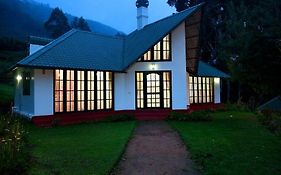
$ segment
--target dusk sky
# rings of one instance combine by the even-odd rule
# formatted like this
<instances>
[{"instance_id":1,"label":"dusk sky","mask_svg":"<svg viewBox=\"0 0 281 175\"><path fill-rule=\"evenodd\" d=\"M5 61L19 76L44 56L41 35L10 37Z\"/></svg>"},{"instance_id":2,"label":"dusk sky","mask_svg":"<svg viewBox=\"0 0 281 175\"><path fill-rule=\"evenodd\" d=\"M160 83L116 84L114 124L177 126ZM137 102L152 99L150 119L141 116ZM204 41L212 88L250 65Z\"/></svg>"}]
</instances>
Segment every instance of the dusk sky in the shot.
<instances>
[{"instance_id":1,"label":"dusk sky","mask_svg":"<svg viewBox=\"0 0 281 175\"><path fill-rule=\"evenodd\" d=\"M126 33L128 33L136 29L136 8L135 4L136 0L122 0L118 1L114 0L109 1L103 0L78 0L80 1L74 0L35 0L47 4L48 4L52 7L60 7L64 12L69 13L76 16L82 16L87 19L90 19L106 24ZM167 16L171 15L176 10L173 8L168 6L167 0L150 0L149 13L149 23L153 22Z\"/></svg>"}]
</instances>

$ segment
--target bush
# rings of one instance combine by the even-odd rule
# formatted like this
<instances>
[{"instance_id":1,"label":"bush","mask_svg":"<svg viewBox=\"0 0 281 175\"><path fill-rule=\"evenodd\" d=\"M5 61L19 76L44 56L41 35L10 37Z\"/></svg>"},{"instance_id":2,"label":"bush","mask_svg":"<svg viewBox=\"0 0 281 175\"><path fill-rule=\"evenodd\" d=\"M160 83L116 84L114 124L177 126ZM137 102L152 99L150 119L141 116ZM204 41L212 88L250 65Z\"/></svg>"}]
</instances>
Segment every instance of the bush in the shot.
<instances>
[{"instance_id":1,"label":"bush","mask_svg":"<svg viewBox=\"0 0 281 175\"><path fill-rule=\"evenodd\" d=\"M281 113L276 111L268 110L263 110L258 116L259 121L264 125L271 131L278 135L281 135Z\"/></svg>"},{"instance_id":2,"label":"bush","mask_svg":"<svg viewBox=\"0 0 281 175\"><path fill-rule=\"evenodd\" d=\"M28 168L29 164L29 153L27 147L27 141L26 136L27 132L25 130L21 121L14 116L8 115L1 115L0 118L0 174L6 175L13 174L25 174Z\"/></svg>"},{"instance_id":3,"label":"bush","mask_svg":"<svg viewBox=\"0 0 281 175\"><path fill-rule=\"evenodd\" d=\"M115 114L117 115L113 115L109 116L102 120L102 121L107 122L117 122L128 121L135 120L135 117L133 115L127 114Z\"/></svg>"},{"instance_id":4,"label":"bush","mask_svg":"<svg viewBox=\"0 0 281 175\"><path fill-rule=\"evenodd\" d=\"M212 120L212 116L210 115L211 111L205 110L201 111L196 111L188 114L186 113L182 113L172 112L168 118L168 120L186 121L210 121Z\"/></svg>"}]
</instances>

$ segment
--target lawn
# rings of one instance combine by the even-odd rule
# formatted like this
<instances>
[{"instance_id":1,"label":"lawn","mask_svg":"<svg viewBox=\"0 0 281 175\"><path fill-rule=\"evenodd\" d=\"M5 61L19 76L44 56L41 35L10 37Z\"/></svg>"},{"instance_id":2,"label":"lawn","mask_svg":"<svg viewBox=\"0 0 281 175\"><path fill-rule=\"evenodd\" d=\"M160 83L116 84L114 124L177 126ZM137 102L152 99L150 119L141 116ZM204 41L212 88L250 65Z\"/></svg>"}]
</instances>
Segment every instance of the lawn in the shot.
<instances>
[{"instance_id":1,"label":"lawn","mask_svg":"<svg viewBox=\"0 0 281 175\"><path fill-rule=\"evenodd\" d=\"M281 174L281 138L274 135L257 122L255 115L251 113L234 111L232 112L219 112L213 113L214 121L210 122L177 122L173 121L169 124L178 131L192 155L192 157L203 170L203 174L214 175L248 175L253 174L257 175L272 174Z\"/></svg>"},{"instance_id":2,"label":"lawn","mask_svg":"<svg viewBox=\"0 0 281 175\"><path fill-rule=\"evenodd\" d=\"M84 175L88 174L101 175L108 174L112 168L118 161L135 127L136 123L132 121L132 122L101 123L95 123L85 124L45 129L47 128L36 128L32 125L29 134L29 141L32 145L32 154L33 158L32 162L31 171L29 174L67 174Z\"/></svg>"}]
</instances>

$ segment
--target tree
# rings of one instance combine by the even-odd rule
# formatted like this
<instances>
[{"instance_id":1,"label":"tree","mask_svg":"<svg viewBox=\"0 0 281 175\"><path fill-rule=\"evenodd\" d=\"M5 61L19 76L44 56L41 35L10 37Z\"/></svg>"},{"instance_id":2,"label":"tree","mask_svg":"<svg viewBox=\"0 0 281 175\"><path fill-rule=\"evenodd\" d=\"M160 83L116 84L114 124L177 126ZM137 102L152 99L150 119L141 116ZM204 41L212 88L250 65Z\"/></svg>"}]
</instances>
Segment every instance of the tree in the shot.
<instances>
[{"instance_id":1,"label":"tree","mask_svg":"<svg viewBox=\"0 0 281 175\"><path fill-rule=\"evenodd\" d=\"M91 31L87 22L83 17L80 17L78 21L78 28L81 30L87 31Z\"/></svg>"},{"instance_id":2,"label":"tree","mask_svg":"<svg viewBox=\"0 0 281 175\"><path fill-rule=\"evenodd\" d=\"M251 4L248 0L242 1L231 1L227 3L227 17L225 21L225 28L222 39L220 41L220 59L227 63L231 72L233 79L251 88L257 95L261 99L269 98L273 96L281 94L281 79L279 75L281 74L281 51L280 47L281 31L281 2L273 0L258 0Z\"/></svg>"},{"instance_id":3,"label":"tree","mask_svg":"<svg viewBox=\"0 0 281 175\"><path fill-rule=\"evenodd\" d=\"M178 12L180 12L196 4L198 0L168 0L167 2L170 6L174 6Z\"/></svg>"},{"instance_id":4,"label":"tree","mask_svg":"<svg viewBox=\"0 0 281 175\"><path fill-rule=\"evenodd\" d=\"M201 26L201 53L200 57L205 61L215 65L219 62L217 62L218 50L218 41L221 36L223 32L223 25L225 17L224 6L225 3L224 0L210 0L206 1L203 7L203 14ZM203 2L202 0L168 0L168 2L167 2L170 6L174 6L178 12L182 11L188 8ZM221 68L225 70L227 70L223 67L219 67Z\"/></svg>"},{"instance_id":5,"label":"tree","mask_svg":"<svg viewBox=\"0 0 281 175\"><path fill-rule=\"evenodd\" d=\"M48 20L48 21L45 22L44 26L45 28L52 38L57 38L63 34L70 30L70 27L67 19L65 15L62 10L58 9L60 8L55 8L52 12Z\"/></svg>"},{"instance_id":6,"label":"tree","mask_svg":"<svg viewBox=\"0 0 281 175\"><path fill-rule=\"evenodd\" d=\"M74 17L72 23L71 24L71 28L73 28L77 29L78 27L78 19L79 21L78 17Z\"/></svg>"},{"instance_id":7,"label":"tree","mask_svg":"<svg viewBox=\"0 0 281 175\"><path fill-rule=\"evenodd\" d=\"M91 31L91 30L86 20L82 17L79 18L79 19L76 17L75 17L72 22L72 23L71 27L77 29L87 31Z\"/></svg>"}]
</instances>

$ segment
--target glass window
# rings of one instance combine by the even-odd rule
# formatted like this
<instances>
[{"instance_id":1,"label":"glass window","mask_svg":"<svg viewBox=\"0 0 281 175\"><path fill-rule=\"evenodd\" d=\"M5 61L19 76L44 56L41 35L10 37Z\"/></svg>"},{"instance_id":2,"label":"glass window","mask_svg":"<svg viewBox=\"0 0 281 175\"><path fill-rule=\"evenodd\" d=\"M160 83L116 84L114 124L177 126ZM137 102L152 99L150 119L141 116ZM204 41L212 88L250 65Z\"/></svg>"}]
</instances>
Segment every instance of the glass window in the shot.
<instances>
[{"instance_id":1,"label":"glass window","mask_svg":"<svg viewBox=\"0 0 281 175\"><path fill-rule=\"evenodd\" d=\"M113 72L95 71L85 71L63 70L55 70L55 81L54 79L55 87L55 92L54 96L55 106L55 112L64 112L83 111L87 110L90 111L94 110L111 109L113 108Z\"/></svg>"},{"instance_id":2,"label":"glass window","mask_svg":"<svg viewBox=\"0 0 281 175\"><path fill-rule=\"evenodd\" d=\"M74 88L74 71L72 70L67 70L66 73L66 102L67 112L71 112L74 111L74 91L75 93Z\"/></svg>"},{"instance_id":3,"label":"glass window","mask_svg":"<svg viewBox=\"0 0 281 175\"><path fill-rule=\"evenodd\" d=\"M63 91L64 87L63 81L64 79L63 70L55 70L55 112L63 112L63 99L64 95Z\"/></svg>"},{"instance_id":4,"label":"glass window","mask_svg":"<svg viewBox=\"0 0 281 175\"><path fill-rule=\"evenodd\" d=\"M136 75L136 104L137 108L171 108L171 81L170 72L137 72Z\"/></svg>"},{"instance_id":5,"label":"glass window","mask_svg":"<svg viewBox=\"0 0 281 175\"><path fill-rule=\"evenodd\" d=\"M31 81L31 73L29 72L24 72L23 75L23 95L25 96L29 96L30 94L31 86L30 88L31 84L30 85Z\"/></svg>"},{"instance_id":6,"label":"glass window","mask_svg":"<svg viewBox=\"0 0 281 175\"><path fill-rule=\"evenodd\" d=\"M205 77L194 77L190 76L189 79L189 96L190 104L199 103L209 103L213 102L213 78Z\"/></svg>"},{"instance_id":7,"label":"glass window","mask_svg":"<svg viewBox=\"0 0 281 175\"><path fill-rule=\"evenodd\" d=\"M171 60L171 34L169 34L166 36L160 41L147 51L142 57L137 60L140 61L167 61Z\"/></svg>"}]
</instances>

